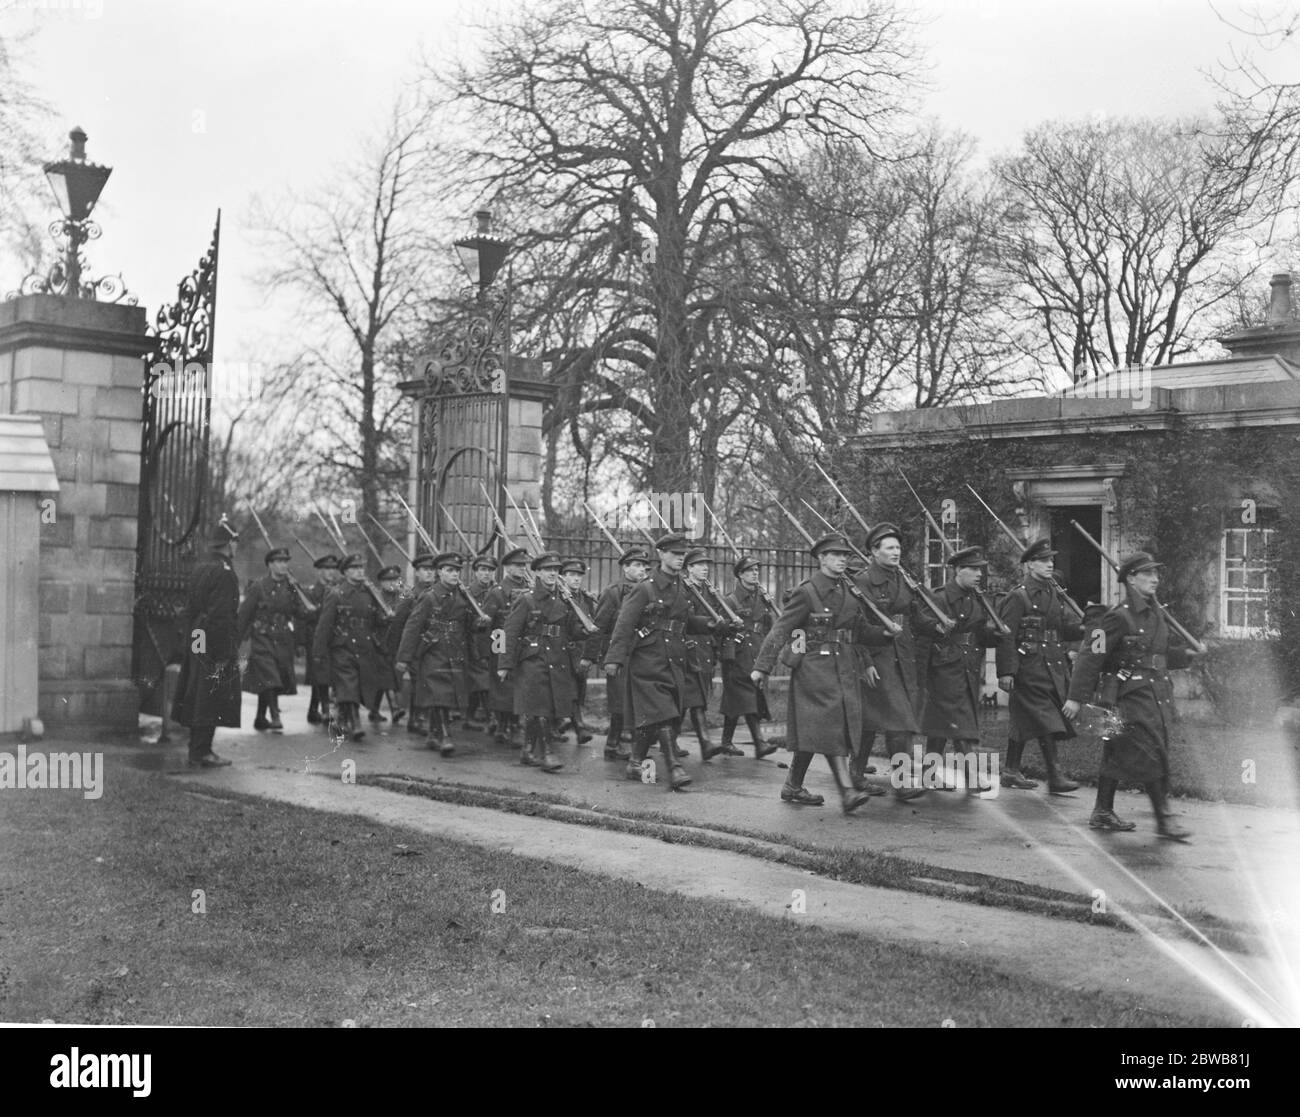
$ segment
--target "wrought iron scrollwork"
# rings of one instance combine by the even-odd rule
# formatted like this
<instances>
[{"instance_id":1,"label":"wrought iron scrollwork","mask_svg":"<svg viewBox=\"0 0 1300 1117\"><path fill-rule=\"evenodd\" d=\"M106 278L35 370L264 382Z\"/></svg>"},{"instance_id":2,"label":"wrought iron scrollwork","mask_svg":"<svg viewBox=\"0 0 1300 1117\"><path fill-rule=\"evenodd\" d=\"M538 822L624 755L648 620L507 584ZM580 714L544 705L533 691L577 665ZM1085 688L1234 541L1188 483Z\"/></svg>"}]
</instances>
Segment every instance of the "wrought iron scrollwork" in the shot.
<instances>
[{"instance_id":1,"label":"wrought iron scrollwork","mask_svg":"<svg viewBox=\"0 0 1300 1117\"><path fill-rule=\"evenodd\" d=\"M192 273L179 281L177 300L158 309L151 332L155 340L153 358L155 363L166 363L178 371L194 360L206 361L212 350L220 218L219 214L210 246Z\"/></svg>"},{"instance_id":2,"label":"wrought iron scrollwork","mask_svg":"<svg viewBox=\"0 0 1300 1117\"><path fill-rule=\"evenodd\" d=\"M506 389L505 362L505 300L476 302L475 311L468 319L449 328L432 351L419 359L418 366L429 396L504 393Z\"/></svg>"},{"instance_id":3,"label":"wrought iron scrollwork","mask_svg":"<svg viewBox=\"0 0 1300 1117\"><path fill-rule=\"evenodd\" d=\"M50 294L77 297L101 302L138 305L138 297L127 290L125 281L120 273L89 279L83 278L88 267L88 262L79 245L102 236L101 226L90 220L72 222L60 219L52 222L47 230L59 247L59 258L43 273L31 273L23 279L18 290L8 292L7 298L36 294ZM75 293L67 262L69 238L75 236L78 246L77 256L78 272Z\"/></svg>"}]
</instances>

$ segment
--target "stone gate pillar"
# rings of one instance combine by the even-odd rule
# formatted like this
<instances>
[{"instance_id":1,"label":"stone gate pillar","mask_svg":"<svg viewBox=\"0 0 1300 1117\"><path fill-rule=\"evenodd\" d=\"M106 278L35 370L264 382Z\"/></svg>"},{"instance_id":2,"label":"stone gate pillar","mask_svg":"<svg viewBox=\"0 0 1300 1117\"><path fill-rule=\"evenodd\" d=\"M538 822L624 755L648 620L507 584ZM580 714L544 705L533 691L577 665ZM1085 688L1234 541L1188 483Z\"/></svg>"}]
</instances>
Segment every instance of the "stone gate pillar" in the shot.
<instances>
[{"instance_id":1,"label":"stone gate pillar","mask_svg":"<svg viewBox=\"0 0 1300 1117\"><path fill-rule=\"evenodd\" d=\"M39 554L39 595L36 642L39 665L39 714L50 732L73 722L111 728L135 728L140 700L131 672L135 558L141 465L143 354L149 350L145 308L37 293L0 303L0 412L40 415L60 488L42 519Z\"/></svg>"}]
</instances>

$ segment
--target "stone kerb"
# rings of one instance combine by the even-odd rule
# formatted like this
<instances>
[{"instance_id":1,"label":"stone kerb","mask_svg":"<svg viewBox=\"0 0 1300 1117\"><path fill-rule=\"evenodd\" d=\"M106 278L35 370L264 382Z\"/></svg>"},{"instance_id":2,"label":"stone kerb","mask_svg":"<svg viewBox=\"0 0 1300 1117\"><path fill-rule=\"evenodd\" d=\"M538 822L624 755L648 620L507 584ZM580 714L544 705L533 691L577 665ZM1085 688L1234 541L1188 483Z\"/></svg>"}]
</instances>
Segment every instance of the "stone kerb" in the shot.
<instances>
[{"instance_id":1,"label":"stone kerb","mask_svg":"<svg viewBox=\"0 0 1300 1117\"><path fill-rule=\"evenodd\" d=\"M51 295L32 295L0 303L0 411L40 414L61 490L41 525L39 597L39 711L48 728L76 722L129 729L137 724L138 692L131 675L135 560L141 456L143 354L147 349L145 309Z\"/></svg>"}]
</instances>

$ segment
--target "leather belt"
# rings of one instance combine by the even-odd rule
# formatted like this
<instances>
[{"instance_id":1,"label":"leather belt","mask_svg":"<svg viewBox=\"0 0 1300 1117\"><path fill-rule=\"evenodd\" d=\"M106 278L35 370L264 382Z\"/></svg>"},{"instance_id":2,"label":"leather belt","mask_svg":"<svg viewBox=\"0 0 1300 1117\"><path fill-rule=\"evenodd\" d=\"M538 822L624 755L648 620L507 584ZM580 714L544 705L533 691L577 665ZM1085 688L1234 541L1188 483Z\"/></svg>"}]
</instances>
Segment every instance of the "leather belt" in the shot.
<instances>
[{"instance_id":1,"label":"leather belt","mask_svg":"<svg viewBox=\"0 0 1300 1117\"><path fill-rule=\"evenodd\" d=\"M829 632L824 637L816 636L810 637L810 642L832 645L845 644L850 644L854 642L854 632L850 629L837 629Z\"/></svg>"},{"instance_id":2,"label":"leather belt","mask_svg":"<svg viewBox=\"0 0 1300 1117\"><path fill-rule=\"evenodd\" d=\"M964 647L969 647L973 645L974 641L974 633L966 632L951 636L951 642Z\"/></svg>"},{"instance_id":3,"label":"leather belt","mask_svg":"<svg viewBox=\"0 0 1300 1117\"><path fill-rule=\"evenodd\" d=\"M550 637L556 637L563 634L563 629L557 625L540 625L535 631L539 635Z\"/></svg>"},{"instance_id":4,"label":"leather belt","mask_svg":"<svg viewBox=\"0 0 1300 1117\"><path fill-rule=\"evenodd\" d=\"M685 621L666 621L661 625L664 632L675 634L685 634Z\"/></svg>"}]
</instances>

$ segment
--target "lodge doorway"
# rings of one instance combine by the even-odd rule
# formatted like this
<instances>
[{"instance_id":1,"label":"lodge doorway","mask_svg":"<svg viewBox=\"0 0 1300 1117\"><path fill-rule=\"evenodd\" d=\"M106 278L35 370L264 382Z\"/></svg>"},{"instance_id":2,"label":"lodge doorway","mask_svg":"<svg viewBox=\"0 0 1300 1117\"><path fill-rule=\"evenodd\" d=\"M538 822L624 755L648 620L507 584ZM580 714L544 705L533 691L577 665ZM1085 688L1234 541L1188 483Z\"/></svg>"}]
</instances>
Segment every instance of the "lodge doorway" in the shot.
<instances>
[{"instance_id":1,"label":"lodge doorway","mask_svg":"<svg viewBox=\"0 0 1300 1117\"><path fill-rule=\"evenodd\" d=\"M1098 504L1092 505L1048 506L1052 548L1058 551L1055 561L1057 577L1072 599L1081 606L1102 602L1103 584L1102 558L1071 524L1073 519L1097 541L1103 540L1102 507Z\"/></svg>"}]
</instances>

